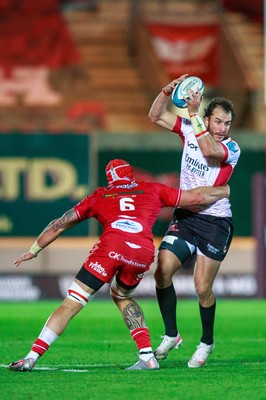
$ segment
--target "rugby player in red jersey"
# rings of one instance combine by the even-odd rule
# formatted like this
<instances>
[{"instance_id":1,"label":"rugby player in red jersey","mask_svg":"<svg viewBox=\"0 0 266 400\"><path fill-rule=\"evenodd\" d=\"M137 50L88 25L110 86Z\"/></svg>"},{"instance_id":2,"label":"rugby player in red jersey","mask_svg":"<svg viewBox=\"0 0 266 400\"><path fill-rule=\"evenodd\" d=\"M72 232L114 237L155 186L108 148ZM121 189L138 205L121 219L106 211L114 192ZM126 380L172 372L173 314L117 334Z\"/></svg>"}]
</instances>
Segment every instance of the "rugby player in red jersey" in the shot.
<instances>
[{"instance_id":1,"label":"rugby player in red jersey","mask_svg":"<svg viewBox=\"0 0 266 400\"><path fill-rule=\"evenodd\" d=\"M103 232L99 240L93 247L83 265L70 286L67 296L60 307L54 311L45 324L40 334L33 344L29 353L23 358L10 364L9 369L13 371L31 371L39 357L43 355L54 341L62 334L69 322L88 302L97 291L106 283L110 283L110 293L122 316L139 351L139 360L127 370L159 369L159 364L154 356L148 328L145 323L144 316L141 308L132 298L133 293L154 260L155 254L155 249L153 241L152 229L161 207L194 206L198 205L202 207L229 195L229 186L224 186L213 188L197 188L190 191L184 191L158 183L144 182L136 182L132 166L127 161L116 159L109 162L106 168L106 175L109 186L97 188L93 193L82 200L60 218L50 222L28 251L23 254L13 262L18 267L22 262L32 259L66 230L89 218L95 217L103 226Z\"/></svg>"}]
</instances>

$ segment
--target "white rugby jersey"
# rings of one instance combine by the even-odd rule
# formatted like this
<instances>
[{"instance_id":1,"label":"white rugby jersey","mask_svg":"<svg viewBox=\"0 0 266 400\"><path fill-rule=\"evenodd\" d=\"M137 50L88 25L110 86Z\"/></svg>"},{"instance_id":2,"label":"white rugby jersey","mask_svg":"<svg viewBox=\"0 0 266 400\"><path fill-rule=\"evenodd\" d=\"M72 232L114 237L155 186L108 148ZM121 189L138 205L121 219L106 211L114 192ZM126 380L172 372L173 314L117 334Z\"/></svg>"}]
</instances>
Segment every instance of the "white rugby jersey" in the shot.
<instances>
[{"instance_id":1,"label":"white rugby jersey","mask_svg":"<svg viewBox=\"0 0 266 400\"><path fill-rule=\"evenodd\" d=\"M180 189L187 190L195 188L199 186L221 186L226 184L229 180L232 174L234 168L238 161L240 154L240 149L236 142L229 137L226 137L221 143L225 150L225 158L221 161L209 160L204 157L196 138L190 121L177 116L177 120L173 132L178 134L182 140L183 144L183 149L181 165L180 182ZM232 217L231 207L229 199L225 198L217 201L199 213L221 217Z\"/></svg>"}]
</instances>

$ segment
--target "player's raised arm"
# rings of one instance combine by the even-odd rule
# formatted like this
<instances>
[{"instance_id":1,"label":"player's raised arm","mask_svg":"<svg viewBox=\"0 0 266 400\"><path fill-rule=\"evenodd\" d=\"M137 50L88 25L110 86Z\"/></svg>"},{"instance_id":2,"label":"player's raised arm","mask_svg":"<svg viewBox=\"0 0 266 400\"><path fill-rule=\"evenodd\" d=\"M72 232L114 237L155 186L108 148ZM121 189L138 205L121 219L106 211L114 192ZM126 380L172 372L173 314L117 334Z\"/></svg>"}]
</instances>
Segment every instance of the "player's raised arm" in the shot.
<instances>
[{"instance_id":1,"label":"player's raised arm","mask_svg":"<svg viewBox=\"0 0 266 400\"><path fill-rule=\"evenodd\" d=\"M223 198L228 198L230 195L230 188L228 184L224 186L210 187L199 187L188 191L182 190L181 196L179 204L180 207L184 207L192 205L206 206L214 202Z\"/></svg>"},{"instance_id":2,"label":"player's raised arm","mask_svg":"<svg viewBox=\"0 0 266 400\"><path fill-rule=\"evenodd\" d=\"M70 209L70 210L66 212L63 216L58 219L51 221L48 225L38 237L34 243L29 250L24 253L17 259L13 262L17 266L19 266L21 262L30 260L36 257L40 251L51 243L63 232L73 226L77 225L80 221L74 209Z\"/></svg>"},{"instance_id":3,"label":"player's raised arm","mask_svg":"<svg viewBox=\"0 0 266 400\"><path fill-rule=\"evenodd\" d=\"M175 87L183 81L187 76L187 74L185 74L176 79L175 79L165 86L156 98L152 105L148 115L151 121L166 129L171 130L173 129L176 121L176 115L172 112L168 111L167 106L171 95Z\"/></svg>"}]
</instances>

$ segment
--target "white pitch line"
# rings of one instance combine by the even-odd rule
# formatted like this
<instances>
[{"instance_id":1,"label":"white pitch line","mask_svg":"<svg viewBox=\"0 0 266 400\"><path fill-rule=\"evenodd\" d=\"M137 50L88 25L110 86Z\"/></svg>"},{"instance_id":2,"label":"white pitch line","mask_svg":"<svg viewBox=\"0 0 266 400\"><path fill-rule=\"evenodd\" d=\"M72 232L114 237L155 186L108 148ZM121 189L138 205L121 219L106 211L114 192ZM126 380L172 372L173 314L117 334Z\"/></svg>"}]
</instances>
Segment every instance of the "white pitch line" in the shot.
<instances>
[{"instance_id":1,"label":"white pitch line","mask_svg":"<svg viewBox=\"0 0 266 400\"><path fill-rule=\"evenodd\" d=\"M86 370L70 368L69 369L65 368L55 367L34 367L34 370L45 371L61 371L66 372L83 373L87 373L90 371Z\"/></svg>"},{"instance_id":2,"label":"white pitch line","mask_svg":"<svg viewBox=\"0 0 266 400\"><path fill-rule=\"evenodd\" d=\"M44 367L34 367L33 371L56 371L60 372L77 373L97 373L96 368L118 368L122 370L124 370L126 366L121 367L123 366L117 367L119 366L111 364L107 365L99 364L100 365L95 364L93 365L82 365L88 369L81 369L69 368L62 366L48 367L42 366ZM248 362L242 361L238 363L238 364L246 367L250 365L251 366L256 365L261 366L265 364L265 361L257 361ZM215 367L223 366L227 364L229 364L225 362L212 362L212 366ZM7 368L10 366L7 364L0 364L0 368Z\"/></svg>"},{"instance_id":3,"label":"white pitch line","mask_svg":"<svg viewBox=\"0 0 266 400\"><path fill-rule=\"evenodd\" d=\"M82 373L86 373L93 372L92 369L99 368L113 368L117 367L117 365L109 364L110 365L102 364L92 364L90 365L80 365L80 367L85 367L88 369L78 369L71 367L73 368L67 368L67 366L59 365L54 367L50 367L46 366L40 367L36 366L33 370L40 371L60 371L65 372ZM7 368L10 366L5 364L0 364L0 368ZM92 370L89 370L90 367Z\"/></svg>"},{"instance_id":4,"label":"white pitch line","mask_svg":"<svg viewBox=\"0 0 266 400\"><path fill-rule=\"evenodd\" d=\"M55 367L34 367L34 370L39 371L58 371L67 372L82 373L86 373L90 372L89 370L75 369L71 368L67 369L67 368ZM9 365L1 364L0 363L0 367L7 368L9 367Z\"/></svg>"}]
</instances>

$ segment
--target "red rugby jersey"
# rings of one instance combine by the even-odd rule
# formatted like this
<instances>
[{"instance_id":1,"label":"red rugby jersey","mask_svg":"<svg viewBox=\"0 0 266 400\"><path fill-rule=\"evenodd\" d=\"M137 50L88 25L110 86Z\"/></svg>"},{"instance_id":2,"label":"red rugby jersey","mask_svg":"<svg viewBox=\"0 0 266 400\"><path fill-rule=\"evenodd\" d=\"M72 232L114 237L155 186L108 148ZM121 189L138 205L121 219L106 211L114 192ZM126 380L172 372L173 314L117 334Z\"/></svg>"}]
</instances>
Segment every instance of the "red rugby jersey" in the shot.
<instances>
[{"instance_id":1,"label":"red rugby jersey","mask_svg":"<svg viewBox=\"0 0 266 400\"><path fill-rule=\"evenodd\" d=\"M169 206L172 207L177 207L179 203L181 194L181 190L158 183L144 182L139 182L126 185L110 185L106 187L101 187L97 189L90 195L79 202L74 208L80 220L84 220L93 217L97 219L103 226L103 232L102 237L113 235L123 240L127 240L135 244L151 248L153 247L153 241L152 228L161 208Z\"/></svg>"}]
</instances>

